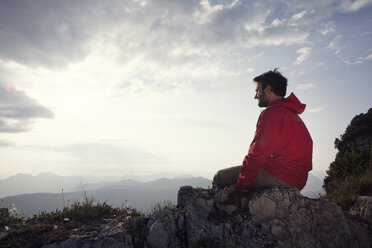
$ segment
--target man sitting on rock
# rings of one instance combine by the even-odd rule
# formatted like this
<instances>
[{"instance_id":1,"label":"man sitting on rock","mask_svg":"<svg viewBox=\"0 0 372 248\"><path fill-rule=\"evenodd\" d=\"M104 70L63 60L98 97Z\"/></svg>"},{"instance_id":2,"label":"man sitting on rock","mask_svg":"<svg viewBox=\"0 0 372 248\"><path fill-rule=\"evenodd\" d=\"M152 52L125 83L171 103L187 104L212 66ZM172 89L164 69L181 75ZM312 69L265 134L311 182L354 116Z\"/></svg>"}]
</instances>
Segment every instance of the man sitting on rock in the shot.
<instances>
[{"instance_id":1,"label":"man sitting on rock","mask_svg":"<svg viewBox=\"0 0 372 248\"><path fill-rule=\"evenodd\" d=\"M305 185L308 177L308 173L312 168L312 139L305 125L299 116L304 110L306 105L301 103L292 92L289 97L285 98L287 85L287 79L275 69L273 71L269 71L254 78L256 85L256 93L254 98L258 100L258 107L267 107L261 113L257 122L255 135L248 152L241 166L237 166L221 170L217 172L213 179L213 189L224 189L232 191L247 187L254 188L291 187L295 187L301 190Z\"/></svg>"}]
</instances>

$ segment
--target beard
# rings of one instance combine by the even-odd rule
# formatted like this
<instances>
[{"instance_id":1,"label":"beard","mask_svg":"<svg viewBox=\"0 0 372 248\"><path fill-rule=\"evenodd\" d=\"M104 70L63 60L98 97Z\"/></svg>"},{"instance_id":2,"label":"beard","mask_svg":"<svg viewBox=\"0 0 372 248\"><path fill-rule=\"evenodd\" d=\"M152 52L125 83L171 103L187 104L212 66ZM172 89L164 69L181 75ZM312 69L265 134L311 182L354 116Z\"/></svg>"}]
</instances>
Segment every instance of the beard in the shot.
<instances>
[{"instance_id":1,"label":"beard","mask_svg":"<svg viewBox=\"0 0 372 248\"><path fill-rule=\"evenodd\" d=\"M258 106L261 107L267 107L269 104L269 100L265 93L263 91L263 93L258 99Z\"/></svg>"}]
</instances>

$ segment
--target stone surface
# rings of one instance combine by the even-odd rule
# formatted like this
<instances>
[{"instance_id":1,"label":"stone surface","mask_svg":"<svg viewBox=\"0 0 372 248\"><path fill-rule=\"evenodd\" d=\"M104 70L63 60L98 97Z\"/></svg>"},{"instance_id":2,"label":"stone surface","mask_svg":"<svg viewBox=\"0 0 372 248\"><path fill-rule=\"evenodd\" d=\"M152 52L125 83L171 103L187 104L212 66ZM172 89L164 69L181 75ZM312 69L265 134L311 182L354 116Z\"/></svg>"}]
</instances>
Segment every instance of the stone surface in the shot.
<instances>
[{"instance_id":1,"label":"stone surface","mask_svg":"<svg viewBox=\"0 0 372 248\"><path fill-rule=\"evenodd\" d=\"M98 232L95 231L88 234L80 236L76 235L72 236L68 239L59 243L55 243L47 245L42 248L103 248L101 247L110 248L130 248L134 247L132 244L132 240L131 236L127 234L127 232L122 225L122 223L112 222L101 226L101 230Z\"/></svg>"},{"instance_id":2,"label":"stone surface","mask_svg":"<svg viewBox=\"0 0 372 248\"><path fill-rule=\"evenodd\" d=\"M368 226L352 218L339 206L326 200L320 199L310 199L302 196L298 190L277 188L267 190L255 194L252 198L246 197L229 197L228 191L218 191L199 189L194 189L190 187L181 187L178 197L178 211L174 210L173 215L184 215L184 231L180 225L177 230L168 231L168 236L163 239L168 240L163 247L193 247L198 244L210 247L309 247L371 247L371 233ZM155 223L161 221L162 227L175 226L176 218L165 218L161 215L157 215ZM155 228L148 234L154 237L162 237L161 230L157 236ZM184 234L185 243L179 236L170 234L180 232ZM176 239L180 246L169 245L172 239ZM361 212L364 216L368 216L368 209L362 208ZM174 222L165 224L164 221ZM160 246L153 246L149 244L150 247L162 247Z\"/></svg>"},{"instance_id":3,"label":"stone surface","mask_svg":"<svg viewBox=\"0 0 372 248\"><path fill-rule=\"evenodd\" d=\"M371 198L359 198L351 215L334 203L321 199L310 199L302 196L298 190L294 189L273 188L248 196L233 194L223 190L217 191L184 186L180 188L178 196L178 204L176 208L167 208L146 220L145 225L137 223L145 223L135 219L119 224L114 222L102 227L102 231L83 236L74 236L58 244L51 244L45 248L84 247L147 247L151 248L176 247L186 248L196 247L274 247L319 248L323 247L352 248L372 248L370 219L371 215Z\"/></svg>"},{"instance_id":4,"label":"stone surface","mask_svg":"<svg viewBox=\"0 0 372 248\"><path fill-rule=\"evenodd\" d=\"M350 214L359 216L364 219L371 224L372 224L372 197L370 196L360 196L350 210Z\"/></svg>"},{"instance_id":5,"label":"stone surface","mask_svg":"<svg viewBox=\"0 0 372 248\"><path fill-rule=\"evenodd\" d=\"M276 188L275 189L267 190L253 197L249 204L252 222L256 225L261 225L265 233L271 233L279 243L279 247L369 247L370 243L363 241L371 237L368 231L362 224L354 223L353 228L359 230L360 236L356 236L351 230L350 221L346 213L337 205L328 201L320 199L311 199L302 197L297 189L289 189L285 190Z\"/></svg>"},{"instance_id":6,"label":"stone surface","mask_svg":"<svg viewBox=\"0 0 372 248\"><path fill-rule=\"evenodd\" d=\"M182 236L184 229L184 219L183 215L179 213L176 209L165 208L162 212L159 213L155 220L151 224L150 222L148 227L149 233L147 236L147 244L151 247L160 247L158 248L167 247L185 247Z\"/></svg>"}]
</instances>

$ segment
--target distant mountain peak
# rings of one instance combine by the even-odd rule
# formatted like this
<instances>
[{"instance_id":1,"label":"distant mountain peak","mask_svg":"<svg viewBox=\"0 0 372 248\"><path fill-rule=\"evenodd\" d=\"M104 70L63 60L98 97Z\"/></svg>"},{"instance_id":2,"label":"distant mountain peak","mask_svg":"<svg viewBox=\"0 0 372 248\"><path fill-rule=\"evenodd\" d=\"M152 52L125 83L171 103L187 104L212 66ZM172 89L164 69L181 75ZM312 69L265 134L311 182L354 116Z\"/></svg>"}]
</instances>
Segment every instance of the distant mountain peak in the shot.
<instances>
[{"instance_id":1,"label":"distant mountain peak","mask_svg":"<svg viewBox=\"0 0 372 248\"><path fill-rule=\"evenodd\" d=\"M56 177L60 177L60 176L51 172L42 172L38 174L37 173L36 177L43 177L47 176L50 177L51 176Z\"/></svg>"}]
</instances>

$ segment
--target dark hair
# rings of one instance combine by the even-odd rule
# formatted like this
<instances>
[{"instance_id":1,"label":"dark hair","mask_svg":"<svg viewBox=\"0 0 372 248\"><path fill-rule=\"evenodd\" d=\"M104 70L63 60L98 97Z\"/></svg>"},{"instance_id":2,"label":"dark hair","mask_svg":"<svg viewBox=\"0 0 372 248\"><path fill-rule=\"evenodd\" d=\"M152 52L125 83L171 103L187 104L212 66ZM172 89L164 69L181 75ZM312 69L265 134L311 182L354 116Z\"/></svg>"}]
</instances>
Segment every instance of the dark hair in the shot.
<instances>
[{"instance_id":1,"label":"dark hair","mask_svg":"<svg viewBox=\"0 0 372 248\"><path fill-rule=\"evenodd\" d=\"M258 76L253 79L255 82L260 83L263 90L265 89L267 85L270 85L272 90L276 95L284 97L286 94L287 83L287 79L278 71L278 68L276 68L272 71L269 71L262 74Z\"/></svg>"}]
</instances>

